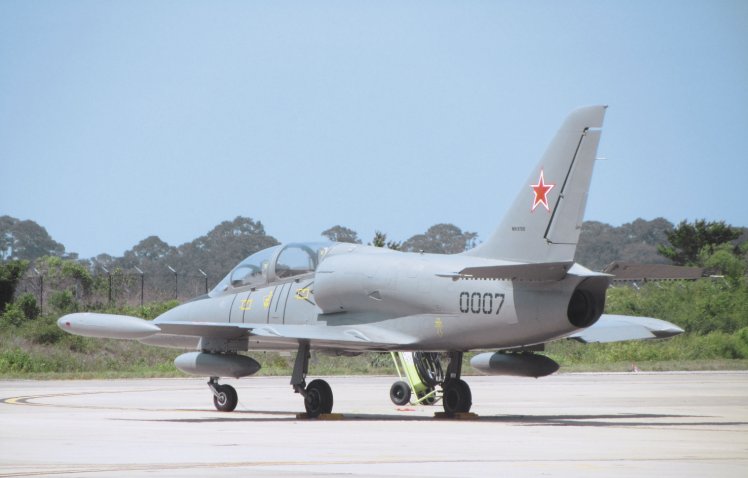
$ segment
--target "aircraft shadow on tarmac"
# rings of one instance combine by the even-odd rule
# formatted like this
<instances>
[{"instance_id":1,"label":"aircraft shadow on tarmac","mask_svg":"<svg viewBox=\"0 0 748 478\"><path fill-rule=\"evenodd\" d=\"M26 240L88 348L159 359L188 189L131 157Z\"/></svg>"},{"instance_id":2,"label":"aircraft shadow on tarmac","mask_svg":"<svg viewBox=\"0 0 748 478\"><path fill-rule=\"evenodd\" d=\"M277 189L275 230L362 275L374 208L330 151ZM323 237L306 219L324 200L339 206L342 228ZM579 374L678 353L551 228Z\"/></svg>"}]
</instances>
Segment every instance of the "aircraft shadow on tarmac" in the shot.
<instances>
[{"instance_id":1,"label":"aircraft shadow on tarmac","mask_svg":"<svg viewBox=\"0 0 748 478\"><path fill-rule=\"evenodd\" d=\"M306 421L313 422L334 421L379 422L384 421L457 422L500 423L524 426L566 426L589 427L631 427L728 426L739 426L748 425L748 422L722 421L714 420L715 417L688 415L660 414L589 414L567 415L483 415L465 419L403 414L364 414L360 413L338 414L328 419L323 417L314 419L298 418L295 413L284 411L269 411L247 410L234 412L229 416L223 415L214 417L147 419L129 419L117 418L112 420L128 421L191 423L269 422L281 422ZM702 418L708 420L694 420Z\"/></svg>"}]
</instances>

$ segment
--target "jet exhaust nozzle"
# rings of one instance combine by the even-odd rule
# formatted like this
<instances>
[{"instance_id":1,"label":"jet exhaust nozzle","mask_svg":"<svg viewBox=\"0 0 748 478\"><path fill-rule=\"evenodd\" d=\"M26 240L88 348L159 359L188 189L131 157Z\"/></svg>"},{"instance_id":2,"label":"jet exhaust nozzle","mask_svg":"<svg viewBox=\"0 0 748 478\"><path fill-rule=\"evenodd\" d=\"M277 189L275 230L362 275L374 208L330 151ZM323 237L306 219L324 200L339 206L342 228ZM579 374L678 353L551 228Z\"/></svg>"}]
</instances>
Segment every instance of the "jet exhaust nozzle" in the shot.
<instances>
[{"instance_id":1,"label":"jet exhaust nozzle","mask_svg":"<svg viewBox=\"0 0 748 478\"><path fill-rule=\"evenodd\" d=\"M471 360L471 366L485 374L492 375L502 375L528 377L532 377L536 378L546 376L555 372L559 369L559 365L553 360L545 356L531 353L504 353L500 352L492 353L489 352L476 355Z\"/></svg>"},{"instance_id":2,"label":"jet exhaust nozzle","mask_svg":"<svg viewBox=\"0 0 748 478\"><path fill-rule=\"evenodd\" d=\"M252 375L259 371L261 366L257 361L248 356L236 354L220 354L201 352L189 352L179 355L174 361L175 366L180 370L186 373L193 375L215 377L229 377L238 378Z\"/></svg>"}]
</instances>

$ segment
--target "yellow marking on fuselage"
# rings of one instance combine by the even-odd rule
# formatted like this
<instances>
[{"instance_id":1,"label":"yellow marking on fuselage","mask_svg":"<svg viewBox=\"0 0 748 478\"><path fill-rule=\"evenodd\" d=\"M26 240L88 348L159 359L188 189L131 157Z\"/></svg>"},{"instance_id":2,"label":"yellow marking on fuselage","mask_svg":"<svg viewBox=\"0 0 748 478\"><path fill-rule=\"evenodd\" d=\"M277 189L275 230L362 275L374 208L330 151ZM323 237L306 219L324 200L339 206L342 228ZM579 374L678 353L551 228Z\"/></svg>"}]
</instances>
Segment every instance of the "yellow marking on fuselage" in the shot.
<instances>
[{"instance_id":1,"label":"yellow marking on fuselage","mask_svg":"<svg viewBox=\"0 0 748 478\"><path fill-rule=\"evenodd\" d=\"M298 300L305 300L309 298L310 293L310 289L308 288L301 288L297 290L295 294L295 298Z\"/></svg>"},{"instance_id":2,"label":"yellow marking on fuselage","mask_svg":"<svg viewBox=\"0 0 748 478\"><path fill-rule=\"evenodd\" d=\"M241 302L240 310L245 311L251 310L252 305L253 303L253 299L247 298L249 299L243 299Z\"/></svg>"},{"instance_id":3,"label":"yellow marking on fuselage","mask_svg":"<svg viewBox=\"0 0 748 478\"><path fill-rule=\"evenodd\" d=\"M441 337L444 335L443 322L440 317L435 319L434 325L438 336Z\"/></svg>"},{"instance_id":4,"label":"yellow marking on fuselage","mask_svg":"<svg viewBox=\"0 0 748 478\"><path fill-rule=\"evenodd\" d=\"M263 302L263 307L266 309L268 309L270 305L273 295L273 291L271 291L264 297Z\"/></svg>"}]
</instances>

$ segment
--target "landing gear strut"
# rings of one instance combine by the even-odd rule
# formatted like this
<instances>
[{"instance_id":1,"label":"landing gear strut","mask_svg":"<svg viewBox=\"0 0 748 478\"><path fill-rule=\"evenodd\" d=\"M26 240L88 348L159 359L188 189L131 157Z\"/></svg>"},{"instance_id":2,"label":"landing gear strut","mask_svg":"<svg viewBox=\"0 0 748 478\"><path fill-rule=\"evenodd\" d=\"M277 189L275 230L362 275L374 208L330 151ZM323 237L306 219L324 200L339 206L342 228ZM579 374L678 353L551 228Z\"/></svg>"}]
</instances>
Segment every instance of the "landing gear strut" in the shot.
<instances>
[{"instance_id":1,"label":"landing gear strut","mask_svg":"<svg viewBox=\"0 0 748 478\"><path fill-rule=\"evenodd\" d=\"M333 406L333 394L329 385L326 381L319 379L315 379L307 385L306 380L310 355L310 345L308 341L300 341L293 372L290 382L295 392L301 394L304 398L304 403L307 414L310 418L315 418L322 414L327 414L331 413Z\"/></svg>"},{"instance_id":2,"label":"landing gear strut","mask_svg":"<svg viewBox=\"0 0 748 478\"><path fill-rule=\"evenodd\" d=\"M235 389L231 386L225 384L221 386L218 382L218 377L209 377L208 385L213 394L213 400L215 408L220 411L229 412L233 411L236 407L238 402L238 395Z\"/></svg>"},{"instance_id":3,"label":"landing gear strut","mask_svg":"<svg viewBox=\"0 0 748 478\"><path fill-rule=\"evenodd\" d=\"M442 385L443 391L443 396L442 400L445 413L450 416L459 413L468 413L472 404L472 396L471 391L467 383L460 378L462 365L463 351L449 352L450 360L445 379Z\"/></svg>"}]
</instances>

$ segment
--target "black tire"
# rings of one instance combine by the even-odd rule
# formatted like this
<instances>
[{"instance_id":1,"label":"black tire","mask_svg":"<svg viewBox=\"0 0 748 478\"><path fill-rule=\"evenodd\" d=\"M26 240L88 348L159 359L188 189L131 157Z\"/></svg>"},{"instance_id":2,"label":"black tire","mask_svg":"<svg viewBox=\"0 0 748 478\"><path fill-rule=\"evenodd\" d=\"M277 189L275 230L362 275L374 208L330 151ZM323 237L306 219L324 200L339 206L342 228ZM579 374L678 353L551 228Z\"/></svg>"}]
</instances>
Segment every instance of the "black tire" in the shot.
<instances>
[{"instance_id":1,"label":"black tire","mask_svg":"<svg viewBox=\"0 0 748 478\"><path fill-rule=\"evenodd\" d=\"M317 378L307 385L305 392L306 394L304 402L307 415L312 418L317 417L322 414L327 414L331 413L333 406L333 394L331 388L327 382Z\"/></svg>"},{"instance_id":2,"label":"black tire","mask_svg":"<svg viewBox=\"0 0 748 478\"><path fill-rule=\"evenodd\" d=\"M460 379L456 380L450 380L443 385L443 395L442 400L445 413L449 415L453 415L457 413L468 413L472 404L472 395L468 384Z\"/></svg>"},{"instance_id":3,"label":"black tire","mask_svg":"<svg viewBox=\"0 0 748 478\"><path fill-rule=\"evenodd\" d=\"M432 388L444 381L444 375L438 353L430 352L413 352L414 365L421 380L427 387Z\"/></svg>"},{"instance_id":4,"label":"black tire","mask_svg":"<svg viewBox=\"0 0 748 478\"><path fill-rule=\"evenodd\" d=\"M392 402L396 405L400 406L405 405L409 403L411 398L411 389L408 383L401 381L397 381L391 386L390 391L390 398Z\"/></svg>"},{"instance_id":5,"label":"black tire","mask_svg":"<svg viewBox=\"0 0 748 478\"><path fill-rule=\"evenodd\" d=\"M215 408L220 411L225 412L230 412L234 410L238 403L238 395L235 389L229 385L219 385L215 387L218 395L214 395L213 400Z\"/></svg>"}]
</instances>

